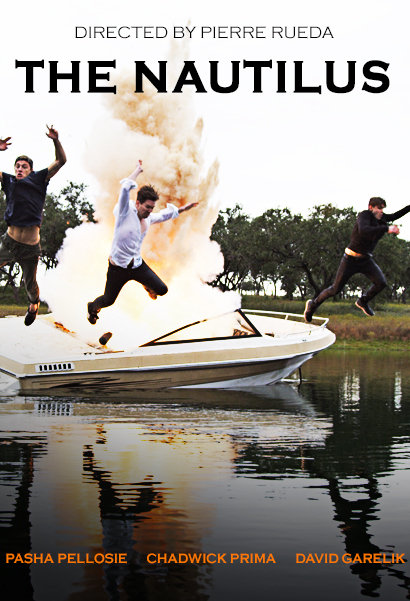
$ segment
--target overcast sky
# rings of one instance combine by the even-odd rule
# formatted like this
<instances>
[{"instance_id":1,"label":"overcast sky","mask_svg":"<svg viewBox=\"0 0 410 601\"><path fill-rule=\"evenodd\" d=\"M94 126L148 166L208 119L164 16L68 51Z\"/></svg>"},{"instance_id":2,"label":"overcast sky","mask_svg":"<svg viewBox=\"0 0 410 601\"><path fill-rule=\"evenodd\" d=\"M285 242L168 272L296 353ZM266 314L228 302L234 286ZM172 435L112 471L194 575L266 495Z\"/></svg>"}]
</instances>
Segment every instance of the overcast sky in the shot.
<instances>
[{"instance_id":1,"label":"overcast sky","mask_svg":"<svg viewBox=\"0 0 410 601\"><path fill-rule=\"evenodd\" d=\"M369 196L385 197L391 212L408 204L409 87L408 1L404 0L371 0L332 2L317 0L272 1L268 7L265 1L226 3L214 0L203 2L153 0L148 6L127 0L118 2L75 0L65 4L44 0L40 3L22 0L17 4L9 2L3 7L0 64L2 88L0 137L13 136L13 147L1 156L0 170L11 171L15 155L25 152L33 157L37 168L47 166L53 158L53 144L44 136L46 122L58 128L69 162L52 182L51 191L57 191L69 180L89 183L91 198L96 192L97 184L85 169L84 159L94 123L104 115L104 94L87 94L87 60L117 60L117 71L133 68L133 60L144 60L154 69L158 60L167 60L174 27L195 27L188 49L190 59L194 61L208 93L194 95L195 111L204 121L204 152L207 164L218 158L220 183L214 196L226 207L239 203L253 216L278 205L306 213L313 204L331 203L339 207L354 206L358 211L366 208ZM209 60L220 61L222 77L229 79L231 60L287 61L287 93L277 94L276 69L264 71L262 94L253 94L251 74L241 69L239 91L229 94L218 94L209 90ZM163 38L75 38L75 27L139 26L156 27ZM81 60L81 93L70 94L68 82L61 82L57 95L48 93L49 60L58 60L62 71L68 69L72 60ZM380 95L363 92L363 65L372 59L388 63L389 89ZM349 94L334 94L326 90L325 61L334 61L338 83L346 83L347 61L356 61L356 86ZM265 38L218 39L209 34L201 37L201 27L231 27L259 27ZM286 26L290 32L294 27L315 27L315 35L328 29L333 37L286 39L271 35L271 30ZM34 72L35 94L26 94L24 69L14 69L16 60L45 60L46 69ZM322 85L322 94L293 94L293 61L303 61L305 85ZM410 240L410 217L402 218L402 236Z\"/></svg>"}]
</instances>

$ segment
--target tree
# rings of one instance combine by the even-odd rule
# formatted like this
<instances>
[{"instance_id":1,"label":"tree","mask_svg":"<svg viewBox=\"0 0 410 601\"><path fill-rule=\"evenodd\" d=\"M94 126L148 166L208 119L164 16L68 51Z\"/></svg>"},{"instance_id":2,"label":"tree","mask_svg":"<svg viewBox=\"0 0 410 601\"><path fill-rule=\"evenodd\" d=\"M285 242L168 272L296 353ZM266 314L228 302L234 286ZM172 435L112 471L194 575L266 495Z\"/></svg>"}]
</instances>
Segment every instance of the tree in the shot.
<instances>
[{"instance_id":1,"label":"tree","mask_svg":"<svg viewBox=\"0 0 410 601\"><path fill-rule=\"evenodd\" d=\"M386 235L378 242L376 260L385 274L388 284L387 288L381 293L385 298L394 301L406 302L406 295L410 286L410 242L399 238L395 235Z\"/></svg>"},{"instance_id":2,"label":"tree","mask_svg":"<svg viewBox=\"0 0 410 601\"><path fill-rule=\"evenodd\" d=\"M296 294L304 299L317 294L332 284L344 249L348 244L356 218L356 212L352 207L339 209L329 204L315 206L306 218L299 214L292 214L289 209L270 209L251 220L242 210L239 205L220 213L213 231L213 238L218 241L225 259L225 269L213 283L224 289L251 289L257 291L263 290L266 282L272 282L275 287L279 283L289 299ZM377 246L377 259L388 280L388 286L381 296L405 303L410 289L410 243L395 236L384 236ZM341 296L357 293L358 288L368 287L369 281L363 276L359 275L348 282Z\"/></svg>"},{"instance_id":3,"label":"tree","mask_svg":"<svg viewBox=\"0 0 410 601\"><path fill-rule=\"evenodd\" d=\"M252 224L253 238L251 247L254 260L262 263L260 270L275 286L279 281L288 298L292 298L296 288L296 283L300 276L300 271L296 261L300 253L300 227L303 218L299 215L292 215L289 210L276 208L267 211L254 219Z\"/></svg>"},{"instance_id":4,"label":"tree","mask_svg":"<svg viewBox=\"0 0 410 601\"><path fill-rule=\"evenodd\" d=\"M41 260L45 265L47 269L57 266L57 253L63 242L65 235L67 229L77 227L84 221L95 222L93 207L85 197L85 185L71 182L57 194L59 195L51 194L47 195L44 207L43 218L43 222L41 230L41 239L42 253Z\"/></svg>"},{"instance_id":5,"label":"tree","mask_svg":"<svg viewBox=\"0 0 410 601\"><path fill-rule=\"evenodd\" d=\"M310 287L313 291L314 296L318 295L320 291L332 284L344 249L348 244L355 221L356 214L353 208L338 209L330 204L314 206L309 216L302 223L302 242L299 260L300 267L304 272Z\"/></svg>"},{"instance_id":6,"label":"tree","mask_svg":"<svg viewBox=\"0 0 410 601\"><path fill-rule=\"evenodd\" d=\"M224 269L216 278L212 283L212 285L219 287L224 291L229 290L240 290L242 285L247 278L250 268L249 254L250 222L249 217L242 212L242 207L238 204L233 208L220 212L212 230L211 238L219 243L224 259Z\"/></svg>"}]
</instances>

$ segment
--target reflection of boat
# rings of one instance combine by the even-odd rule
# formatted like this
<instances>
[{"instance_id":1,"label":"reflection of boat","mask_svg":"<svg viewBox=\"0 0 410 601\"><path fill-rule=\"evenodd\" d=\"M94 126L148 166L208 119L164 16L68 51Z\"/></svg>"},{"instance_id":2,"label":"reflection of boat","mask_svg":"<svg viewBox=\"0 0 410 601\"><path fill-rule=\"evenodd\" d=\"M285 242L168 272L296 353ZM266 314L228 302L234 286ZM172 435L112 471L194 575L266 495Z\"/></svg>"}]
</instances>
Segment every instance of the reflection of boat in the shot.
<instances>
[{"instance_id":1,"label":"reflection of boat","mask_svg":"<svg viewBox=\"0 0 410 601\"><path fill-rule=\"evenodd\" d=\"M300 316L289 314L238 310L232 313L194 322L148 342L132 351L113 351L95 348L77 339L62 328L50 327L50 318L38 318L32 346L27 336L27 329L22 343L12 344L0 354L0 370L18 379L21 391L42 390L58 387L88 387L114 384L121 387L140 390L199 385L220 387L261 385L275 382L289 375L315 354L331 345L336 338L326 327L327 319L317 318L318 325L305 324ZM22 318L9 318L0 321L0 334L3 340L14 341L17 327ZM38 340L47 341L40 349Z\"/></svg>"},{"instance_id":2,"label":"reflection of boat","mask_svg":"<svg viewBox=\"0 0 410 601\"><path fill-rule=\"evenodd\" d=\"M107 410L107 404L115 411L116 417L127 414L130 408L154 406L163 410L169 407L176 409L187 408L221 410L228 412L235 411L253 412L256 410L304 415L311 417L316 416L316 408L302 393L300 387L296 383L284 382L263 386L219 388L213 387L186 387L140 390L127 388L123 389L120 385L101 389L97 387L90 388L84 387L75 389L60 387L44 391L31 391L27 393L21 393L16 386L15 390L7 395L0 395L0 408L2 403L18 404L29 410L30 404L53 414L68 415L67 406L76 405L76 415L91 414L98 415ZM18 385L18 381L13 378L13 382ZM1 389L1 373L0 375L0 391Z\"/></svg>"}]
</instances>

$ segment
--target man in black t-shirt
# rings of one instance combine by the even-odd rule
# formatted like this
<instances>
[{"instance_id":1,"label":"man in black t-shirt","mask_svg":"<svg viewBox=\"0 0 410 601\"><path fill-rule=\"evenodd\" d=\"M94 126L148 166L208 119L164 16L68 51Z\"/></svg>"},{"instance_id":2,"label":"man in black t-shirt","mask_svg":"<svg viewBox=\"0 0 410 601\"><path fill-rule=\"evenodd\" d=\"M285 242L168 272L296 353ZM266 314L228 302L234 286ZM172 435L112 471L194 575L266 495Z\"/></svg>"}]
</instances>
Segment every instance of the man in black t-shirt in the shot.
<instances>
[{"instance_id":1,"label":"man in black t-shirt","mask_svg":"<svg viewBox=\"0 0 410 601\"><path fill-rule=\"evenodd\" d=\"M33 171L33 162L27 155L21 155L16 158L14 166L14 175L0 171L0 179L7 201L4 217L8 227L7 232L0 238L0 267L11 262L17 262L21 267L24 282L30 304L23 323L28 326L33 323L37 315L39 304L39 290L36 278L38 260L41 252L40 243L40 227L48 182L66 162L66 156L59 139L58 132L52 127L47 126L47 136L53 141L55 149L55 160L49 167L39 171ZM6 150L11 143L10 137L0 140L0 151Z\"/></svg>"},{"instance_id":2,"label":"man in black t-shirt","mask_svg":"<svg viewBox=\"0 0 410 601\"><path fill-rule=\"evenodd\" d=\"M313 315L319 306L327 299L338 294L353 275L357 273L362 273L372 281L372 285L363 296L356 301L356 306L369 316L374 316L374 311L368 304L387 284L384 274L374 260L372 253L378 241L385 233L392 234L399 234L401 230L395 225L388 225L388 223L401 217L410 212L410 205L392 214L384 214L386 203L381 197L374 197L369 200L368 210L363 211L359 214L353 230L349 244L342 258L333 284L321 292L316 298L307 301L304 314L305 321L311 322Z\"/></svg>"}]
</instances>

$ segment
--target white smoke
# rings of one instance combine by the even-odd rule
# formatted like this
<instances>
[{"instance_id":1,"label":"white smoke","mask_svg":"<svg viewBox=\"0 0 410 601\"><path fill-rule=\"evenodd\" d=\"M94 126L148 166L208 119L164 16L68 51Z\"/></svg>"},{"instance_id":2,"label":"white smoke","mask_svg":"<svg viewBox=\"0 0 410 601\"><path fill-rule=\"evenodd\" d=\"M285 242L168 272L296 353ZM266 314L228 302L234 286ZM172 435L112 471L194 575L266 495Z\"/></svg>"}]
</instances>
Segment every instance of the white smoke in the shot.
<instances>
[{"instance_id":1,"label":"white smoke","mask_svg":"<svg viewBox=\"0 0 410 601\"><path fill-rule=\"evenodd\" d=\"M217 217L218 207L211 199L218 182L218 165L216 161L205 174L201 142L203 125L201 120L195 121L192 96L185 94L159 94L153 89L146 90L144 94L133 94L131 77L123 75L116 88L122 91L108 100L109 117L95 124L94 132L87 146L86 167L99 181L96 205L97 224L86 223L74 229L69 229L59 254L59 264L54 270L46 272L40 282L41 296L49 305L55 319L87 341L96 342L104 331L114 332L110 347L129 349L192 321L227 312L239 306L239 296L234 293L224 293L206 284L223 269L223 259L218 245L210 240L212 226ZM113 209L119 193L119 181L133 170L138 159L142 159L144 172L138 177L137 185L152 184L159 192L158 210L170 201L177 206L198 201L199 206L171 221L152 226L143 243L142 254L148 265L167 283L169 293L153 302L139 283L133 282L126 284L114 305L101 311L97 325L91 327L86 318L87 303L103 293L114 224Z\"/></svg>"}]
</instances>

